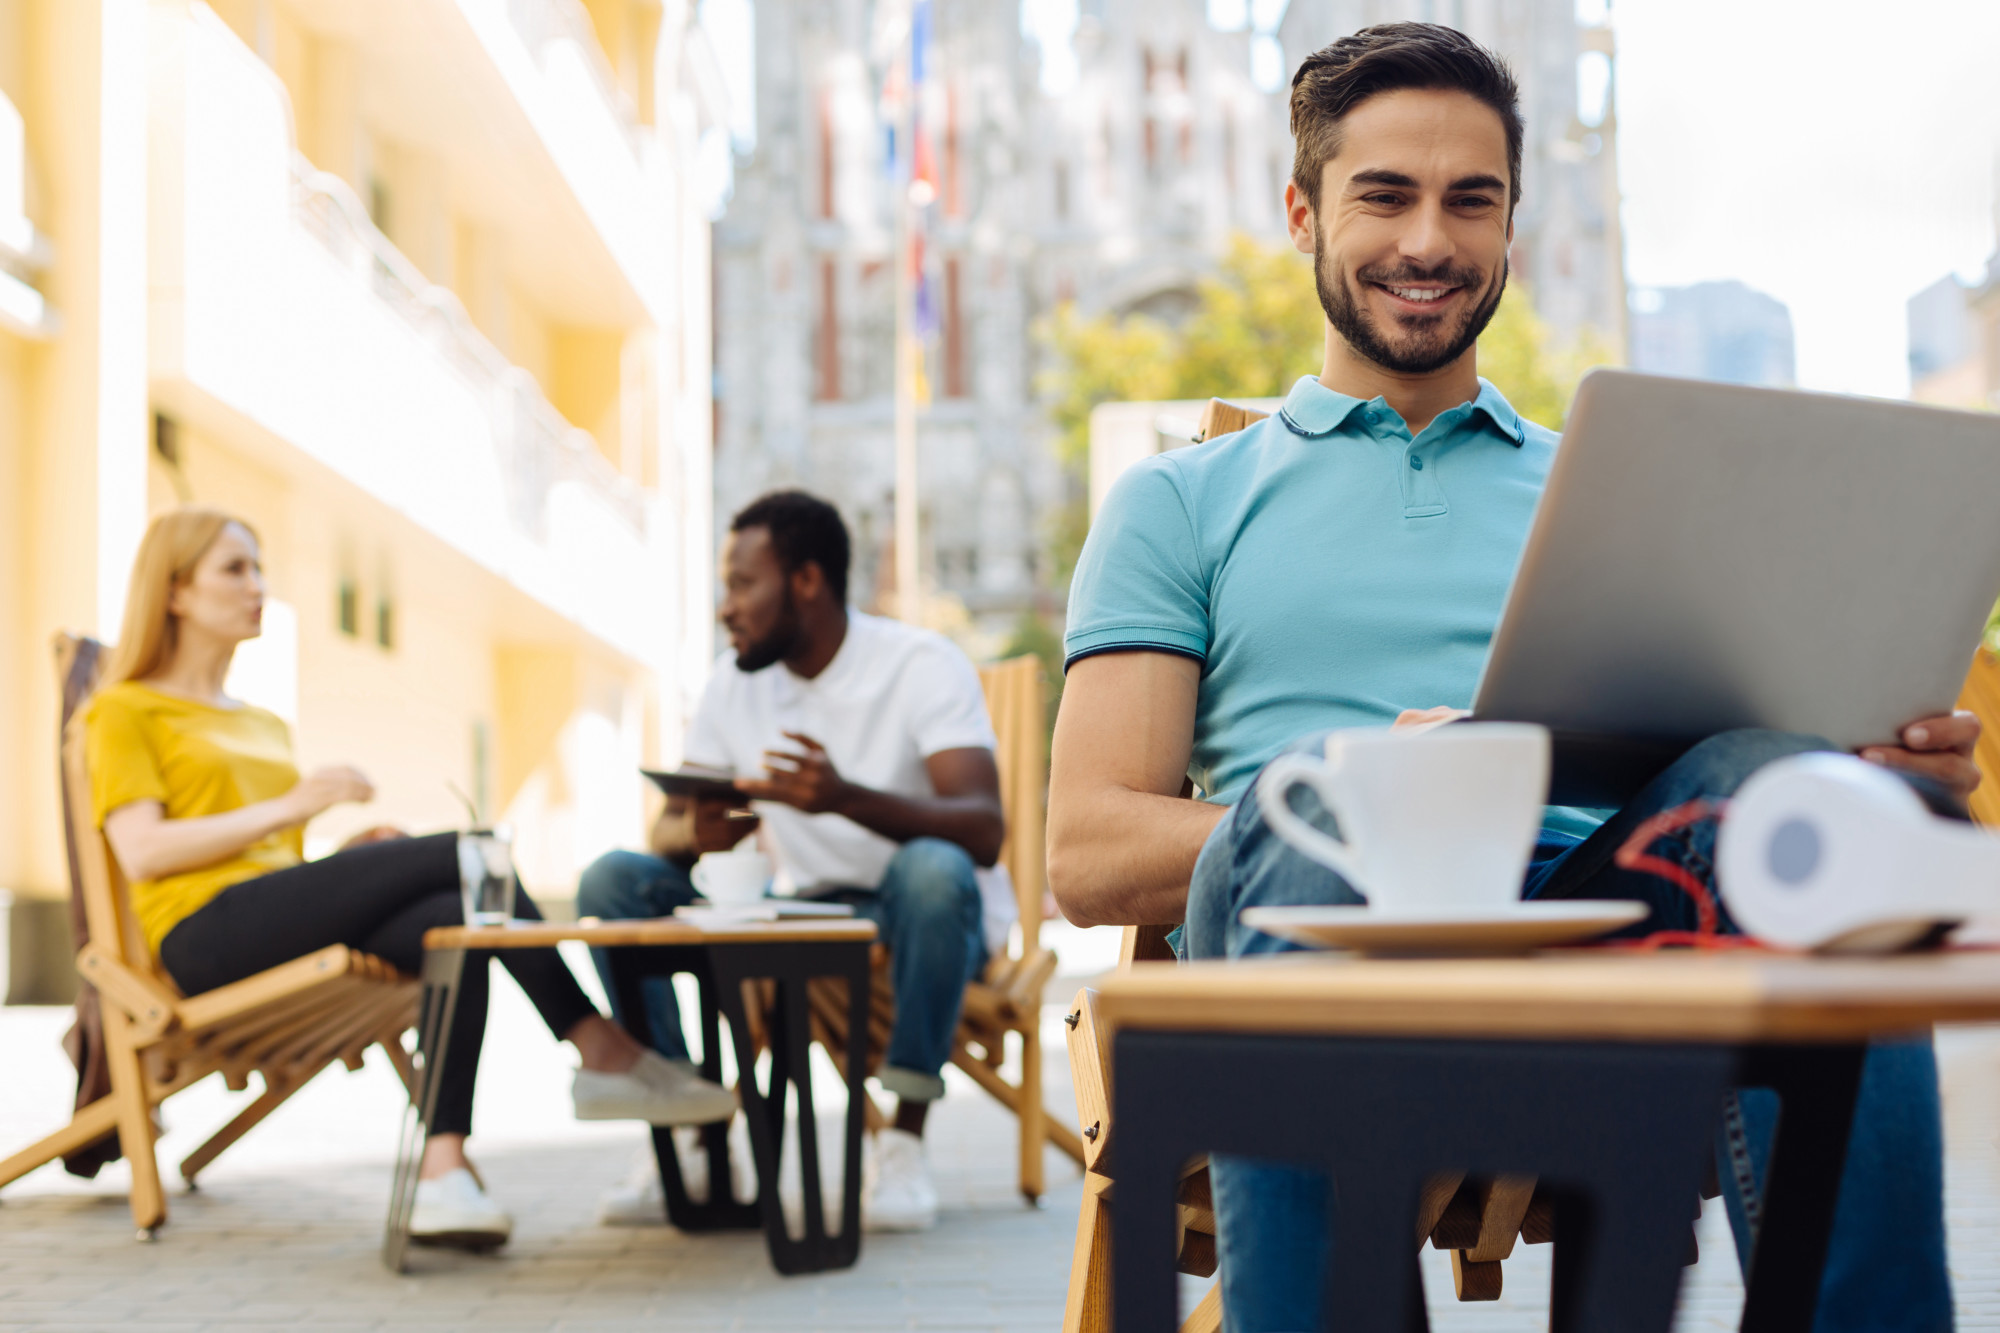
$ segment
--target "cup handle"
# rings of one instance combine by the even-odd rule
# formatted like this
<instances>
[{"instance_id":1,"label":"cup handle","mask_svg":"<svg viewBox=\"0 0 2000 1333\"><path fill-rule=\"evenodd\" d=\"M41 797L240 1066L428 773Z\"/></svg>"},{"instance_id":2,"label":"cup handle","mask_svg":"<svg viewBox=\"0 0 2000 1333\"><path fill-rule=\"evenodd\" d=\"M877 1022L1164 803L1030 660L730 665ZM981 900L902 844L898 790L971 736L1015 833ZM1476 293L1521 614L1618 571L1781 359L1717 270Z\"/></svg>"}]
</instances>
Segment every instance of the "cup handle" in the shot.
<instances>
[{"instance_id":1,"label":"cup handle","mask_svg":"<svg viewBox=\"0 0 2000 1333\"><path fill-rule=\"evenodd\" d=\"M705 868L698 860L690 871L690 881L696 889L704 897L710 896L703 872Z\"/></svg>"},{"instance_id":2,"label":"cup handle","mask_svg":"<svg viewBox=\"0 0 2000 1333\"><path fill-rule=\"evenodd\" d=\"M1359 869L1357 849L1351 836L1345 843L1312 826L1291 809L1287 798L1295 782L1311 786L1326 807L1341 817L1326 783L1331 772L1307 754L1288 753L1273 760L1257 783L1256 791L1261 812L1272 830L1303 854L1337 872L1365 900L1371 896Z\"/></svg>"}]
</instances>

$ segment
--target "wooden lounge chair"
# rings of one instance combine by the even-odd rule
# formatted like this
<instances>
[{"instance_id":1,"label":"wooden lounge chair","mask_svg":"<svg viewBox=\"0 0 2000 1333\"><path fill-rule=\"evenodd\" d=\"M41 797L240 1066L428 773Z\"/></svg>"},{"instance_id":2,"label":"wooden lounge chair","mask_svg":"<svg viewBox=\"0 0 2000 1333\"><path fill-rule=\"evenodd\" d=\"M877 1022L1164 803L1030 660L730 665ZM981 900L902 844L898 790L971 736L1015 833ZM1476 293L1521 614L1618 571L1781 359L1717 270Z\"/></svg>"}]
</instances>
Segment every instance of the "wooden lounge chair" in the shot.
<instances>
[{"instance_id":1,"label":"wooden lounge chair","mask_svg":"<svg viewBox=\"0 0 2000 1333\"><path fill-rule=\"evenodd\" d=\"M1045 1191L1044 1149L1051 1143L1082 1165L1086 1151L1080 1137L1045 1109L1042 1088L1042 1053L1039 1026L1042 993L1058 962L1055 954L1040 945L1045 877L1044 804L1047 773L1045 696L1040 661L1024 655L980 669L981 679L999 745L997 756L1007 833L1001 859L1014 882L1020 919L1019 947L991 958L983 977L967 985L951 1061L1019 1118L1019 1189L1032 1202ZM844 1069L846 1055L846 998L842 983L829 979L814 982L809 993L813 1035ZM878 945L871 997L869 1069L879 1068L894 1018L894 999L885 953ZM1018 1037L1021 1063L1018 1081L1010 1081L1003 1069L1008 1035ZM871 1131L889 1122L871 1098L865 1109Z\"/></svg>"},{"instance_id":2,"label":"wooden lounge chair","mask_svg":"<svg viewBox=\"0 0 2000 1333\"><path fill-rule=\"evenodd\" d=\"M73 895L81 900L89 931L76 960L83 981L100 996L103 1058L108 1066L109 1090L78 1107L69 1126L0 1162L0 1187L57 1157L68 1157L113 1135L132 1167L131 1211L141 1239L151 1239L167 1212L155 1150L154 1110L170 1096L218 1071L232 1090L244 1090L252 1073L261 1079L262 1093L181 1163L181 1175L191 1190L201 1170L336 1059L357 1071L369 1044L380 1044L407 1086L414 1089L414 1069L400 1037L416 1020L420 985L380 960L337 944L191 999L183 997L146 946L131 908L126 883L102 833L94 827L79 705L96 681L99 644L64 634L55 643L65 699L61 753L64 818L72 855Z\"/></svg>"}]
</instances>

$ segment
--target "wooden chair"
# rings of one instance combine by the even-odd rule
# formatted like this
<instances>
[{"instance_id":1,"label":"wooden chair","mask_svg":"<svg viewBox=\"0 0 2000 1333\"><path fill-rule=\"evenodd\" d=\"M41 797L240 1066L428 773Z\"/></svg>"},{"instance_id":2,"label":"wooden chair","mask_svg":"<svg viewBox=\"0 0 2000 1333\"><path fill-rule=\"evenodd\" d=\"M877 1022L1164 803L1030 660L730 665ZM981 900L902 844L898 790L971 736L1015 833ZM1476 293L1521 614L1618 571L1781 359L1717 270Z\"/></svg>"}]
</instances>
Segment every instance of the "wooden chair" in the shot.
<instances>
[{"instance_id":1,"label":"wooden chair","mask_svg":"<svg viewBox=\"0 0 2000 1333\"><path fill-rule=\"evenodd\" d=\"M1040 945L1045 879L1044 806L1047 772L1045 695L1040 660L1024 655L980 669L982 684L999 745L997 757L1007 834L1000 860L1014 881L1020 920L1019 947L992 957L982 978L967 985L951 1062L1019 1117L1019 1189L1031 1203L1045 1192L1044 1150L1050 1143L1082 1165L1085 1153L1082 1140L1044 1107L1039 1020L1043 990L1057 965L1056 955ZM844 1069L846 1057L846 996L841 982L827 979L811 983L809 1013L814 1037ZM894 1018L894 1000L885 951L877 947L871 995L869 1070L879 1068ZM1010 1082L1003 1069L1009 1034L1019 1039L1019 1082ZM890 1122L871 1097L864 1109L871 1131Z\"/></svg>"},{"instance_id":2,"label":"wooden chair","mask_svg":"<svg viewBox=\"0 0 2000 1333\"><path fill-rule=\"evenodd\" d=\"M132 1169L131 1211L141 1239L151 1239L167 1212L155 1150L154 1109L175 1093L219 1071L232 1091L245 1089L253 1072L261 1078L262 1093L181 1163L181 1175L191 1190L200 1171L336 1059L357 1071L369 1044L381 1044L407 1087L414 1089L414 1069L400 1036L415 1023L420 985L380 960L336 944L191 999L184 997L152 956L130 906L127 886L102 833L93 826L81 714L65 711L61 751L65 824L72 851L73 894L82 900L89 934L76 959L81 976L101 997L103 1053L109 1068L109 1091L77 1108L70 1125L0 1162L0 1187L57 1157L69 1156L114 1134ZM95 682L98 644L63 634L56 643L60 677L83 688L65 690L66 699L80 703Z\"/></svg>"},{"instance_id":3,"label":"wooden chair","mask_svg":"<svg viewBox=\"0 0 2000 1333\"><path fill-rule=\"evenodd\" d=\"M1983 648L1976 654L1957 706L1978 714L1983 724L1983 730L1974 757L1986 779L1968 802L1974 820L1989 827L2000 827L2000 658Z\"/></svg>"}]
</instances>

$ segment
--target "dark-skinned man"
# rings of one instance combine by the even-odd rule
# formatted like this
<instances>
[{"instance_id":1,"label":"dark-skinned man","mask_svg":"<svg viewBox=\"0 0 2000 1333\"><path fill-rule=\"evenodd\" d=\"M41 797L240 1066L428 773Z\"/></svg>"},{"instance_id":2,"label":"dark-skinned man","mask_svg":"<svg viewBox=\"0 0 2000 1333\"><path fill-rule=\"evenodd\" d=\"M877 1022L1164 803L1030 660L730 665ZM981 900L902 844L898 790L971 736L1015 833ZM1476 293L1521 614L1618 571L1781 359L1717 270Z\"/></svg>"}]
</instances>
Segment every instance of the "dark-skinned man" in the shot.
<instances>
[{"instance_id":1,"label":"dark-skinned man","mask_svg":"<svg viewBox=\"0 0 2000 1333\"><path fill-rule=\"evenodd\" d=\"M1015 919L1013 891L996 863L1004 836L993 735L976 670L961 651L937 634L852 610L845 600L851 541L837 510L814 496L788 490L764 496L735 516L724 548L721 622L730 638L688 729L685 762L736 771L739 799L671 800L652 832L651 853L611 852L585 871L578 894L578 913L608 918L659 916L696 899L688 871L701 853L731 849L755 828L776 869L771 893L847 903L880 926L889 957L898 1010L878 1082L900 1099L895 1124L876 1137L864 1190L864 1221L873 1230L923 1230L934 1224L938 1201L920 1143L928 1105L940 1096L963 991ZM656 1173L643 1169L600 1208L603 1221L660 1221L663 1210ZM648 994L650 1028L668 1059L687 1059L671 989L661 985Z\"/></svg>"}]
</instances>

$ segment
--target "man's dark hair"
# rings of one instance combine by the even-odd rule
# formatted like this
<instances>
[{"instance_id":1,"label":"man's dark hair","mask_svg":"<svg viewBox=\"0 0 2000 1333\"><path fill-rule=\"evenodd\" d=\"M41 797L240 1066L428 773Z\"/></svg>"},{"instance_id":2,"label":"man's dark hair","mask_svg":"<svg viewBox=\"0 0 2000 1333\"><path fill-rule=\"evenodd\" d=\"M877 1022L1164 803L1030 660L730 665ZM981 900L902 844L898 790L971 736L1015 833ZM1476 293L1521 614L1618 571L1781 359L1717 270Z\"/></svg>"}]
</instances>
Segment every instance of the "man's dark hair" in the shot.
<instances>
[{"instance_id":1,"label":"man's dark hair","mask_svg":"<svg viewBox=\"0 0 2000 1333\"><path fill-rule=\"evenodd\" d=\"M781 566L788 576L808 562L818 565L833 596L844 605L852 549L849 532L836 508L826 501L801 490L781 490L760 497L735 515L730 526L732 533L759 526L767 530Z\"/></svg>"},{"instance_id":2,"label":"man's dark hair","mask_svg":"<svg viewBox=\"0 0 2000 1333\"><path fill-rule=\"evenodd\" d=\"M1340 151L1340 121L1364 100L1381 93L1405 89L1441 89L1462 91L1490 107L1499 116L1507 137L1511 213L1521 196L1521 166L1524 132L1516 80L1502 58L1453 28L1430 23L1402 22L1371 26L1331 43L1303 61L1292 79L1290 121L1295 140L1293 180L1317 214L1324 165Z\"/></svg>"}]
</instances>

